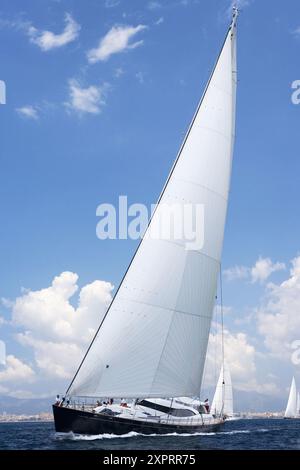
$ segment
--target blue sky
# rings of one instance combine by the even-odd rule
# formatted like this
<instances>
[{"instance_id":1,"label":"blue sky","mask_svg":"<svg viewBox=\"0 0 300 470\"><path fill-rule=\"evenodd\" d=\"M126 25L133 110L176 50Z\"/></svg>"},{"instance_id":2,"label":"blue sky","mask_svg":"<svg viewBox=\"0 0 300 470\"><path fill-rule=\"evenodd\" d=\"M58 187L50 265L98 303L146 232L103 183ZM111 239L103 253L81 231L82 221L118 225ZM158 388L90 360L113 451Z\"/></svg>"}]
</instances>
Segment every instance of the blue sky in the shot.
<instances>
[{"instance_id":1,"label":"blue sky","mask_svg":"<svg viewBox=\"0 0 300 470\"><path fill-rule=\"evenodd\" d=\"M137 243L133 241L101 241L96 238L96 207L103 202L116 203L119 195L128 195L129 202L154 203L163 185L220 48L229 22L228 11L231 2L222 0L108 1L42 0L13 1L2 0L0 12L0 79L5 81L7 89L7 104L0 107L1 137L0 170L0 295L1 337L6 343L10 363L0 371L1 392L18 396L63 391L69 375L55 369L48 374L42 350L47 350L47 342L53 346L53 364L65 353L54 349L61 339L45 335L46 323L30 327L37 311L27 304L27 288L36 293L51 286L54 277L66 272L76 273L80 278L64 276L60 282L69 287L64 306L78 307L80 288L90 285L88 299L82 300L82 304L104 309L111 292L111 284L118 285ZM299 212L300 165L298 148L300 107L291 103L291 83L299 78L300 22L300 2L243 0L240 4L238 51L239 70L237 132L230 200L223 253L225 321L233 363L242 355L246 363L235 364L233 376L239 390L267 394L271 402L281 396L283 408L292 374L300 381L299 367L291 362L287 345L280 347L300 338L300 293L300 274L295 260L293 274L291 261L299 256L300 223ZM114 54L98 43L119 28L127 39ZM41 306L48 311L54 305L48 297ZM282 322L280 335L269 326ZM240 373L241 366L252 371L247 378ZM73 337L66 347L70 353L76 341ZM97 287L102 290L100 296L92 290ZM107 281L99 285L93 284L97 280Z\"/></svg>"}]
</instances>

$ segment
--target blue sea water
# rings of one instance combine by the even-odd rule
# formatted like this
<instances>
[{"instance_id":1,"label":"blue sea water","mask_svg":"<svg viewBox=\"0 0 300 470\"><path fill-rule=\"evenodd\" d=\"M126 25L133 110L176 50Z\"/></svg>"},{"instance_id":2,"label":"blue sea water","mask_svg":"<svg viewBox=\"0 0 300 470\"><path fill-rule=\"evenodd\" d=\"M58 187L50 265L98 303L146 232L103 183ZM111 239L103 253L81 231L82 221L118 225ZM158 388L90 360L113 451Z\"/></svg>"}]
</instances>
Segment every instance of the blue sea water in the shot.
<instances>
[{"instance_id":1,"label":"blue sea water","mask_svg":"<svg viewBox=\"0 0 300 470\"><path fill-rule=\"evenodd\" d=\"M222 450L243 449L276 449L283 450L300 449L300 419L289 420L279 419L240 419L242 420L227 421L219 432L209 434L183 435L172 435L162 436L158 435L146 436L131 433L127 436L119 437L110 435L88 436L69 434L56 434L52 422L46 422L0 423L0 449L20 450L25 449L82 450L86 449L93 450L122 450L126 449L167 450L197 450L218 449Z\"/></svg>"}]
</instances>

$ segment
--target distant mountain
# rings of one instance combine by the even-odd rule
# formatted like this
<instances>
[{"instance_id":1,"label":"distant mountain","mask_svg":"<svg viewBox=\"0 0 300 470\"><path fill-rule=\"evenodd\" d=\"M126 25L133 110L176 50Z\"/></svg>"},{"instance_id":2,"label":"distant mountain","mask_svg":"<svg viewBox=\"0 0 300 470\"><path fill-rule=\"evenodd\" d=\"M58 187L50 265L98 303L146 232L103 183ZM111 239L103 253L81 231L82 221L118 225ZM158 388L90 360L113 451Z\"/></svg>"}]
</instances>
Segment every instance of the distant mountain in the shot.
<instances>
[{"instance_id":1,"label":"distant mountain","mask_svg":"<svg viewBox=\"0 0 300 470\"><path fill-rule=\"evenodd\" d=\"M44 412L51 412L51 398L44 398L24 399L14 398L7 396L0 396L0 414L3 414L3 412L10 414L14 414L18 415L22 414L29 415L34 414L38 414Z\"/></svg>"},{"instance_id":2,"label":"distant mountain","mask_svg":"<svg viewBox=\"0 0 300 470\"><path fill-rule=\"evenodd\" d=\"M284 410L286 405L287 397L282 397L265 395L255 392L245 392L239 391L234 393L234 411L266 412L266 411L273 412L279 412Z\"/></svg>"},{"instance_id":3,"label":"distant mountain","mask_svg":"<svg viewBox=\"0 0 300 470\"><path fill-rule=\"evenodd\" d=\"M234 402L233 403L235 412L245 411L256 412L263 412L268 411L273 412L285 410L287 397L272 397L254 392L243 392L234 390L233 393ZM14 398L6 396L0 396L0 415L4 412L11 414L36 414L44 412L52 412L51 408L53 397L46 398L24 399ZM205 391L201 399L208 397L212 400L214 392L213 388Z\"/></svg>"}]
</instances>

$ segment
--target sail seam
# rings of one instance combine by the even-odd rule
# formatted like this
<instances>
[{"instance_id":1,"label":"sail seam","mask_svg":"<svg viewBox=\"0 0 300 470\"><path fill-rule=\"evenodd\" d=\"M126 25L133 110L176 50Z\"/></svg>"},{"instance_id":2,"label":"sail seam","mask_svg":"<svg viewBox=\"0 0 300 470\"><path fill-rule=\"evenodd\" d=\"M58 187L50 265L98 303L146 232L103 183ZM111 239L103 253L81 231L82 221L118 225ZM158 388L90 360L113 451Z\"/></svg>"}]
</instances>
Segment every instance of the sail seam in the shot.
<instances>
[{"instance_id":1,"label":"sail seam","mask_svg":"<svg viewBox=\"0 0 300 470\"><path fill-rule=\"evenodd\" d=\"M205 318L210 318L210 314L209 316L187 312L180 310L174 308L174 309L169 307L157 305L153 303L148 302L144 302L139 300L132 299L128 297L127 298L125 297L120 296L119 299L122 300L122 299L128 301L145 305L156 308L163 309L167 310L174 313L184 314L185 315L198 317Z\"/></svg>"},{"instance_id":2,"label":"sail seam","mask_svg":"<svg viewBox=\"0 0 300 470\"><path fill-rule=\"evenodd\" d=\"M207 130L214 133L219 135L225 139L226 140L231 141L231 135L229 136L225 133L217 130L213 128L207 126L199 125L198 129L202 129Z\"/></svg>"},{"instance_id":3,"label":"sail seam","mask_svg":"<svg viewBox=\"0 0 300 470\"><path fill-rule=\"evenodd\" d=\"M228 200L228 198L214 190L200 183L180 178L176 178L175 176L174 180L177 181L181 181L186 183L195 185L195 186L203 188L203 189L212 193L224 200L227 204Z\"/></svg>"},{"instance_id":4,"label":"sail seam","mask_svg":"<svg viewBox=\"0 0 300 470\"><path fill-rule=\"evenodd\" d=\"M220 261L212 256L208 255L208 254L201 251L195 250L187 250L188 251L192 252L201 256L203 256L215 262L219 265ZM161 239L158 241L168 243L176 246L185 250L187 249L186 248L184 244L177 242L173 240L163 239Z\"/></svg>"}]
</instances>

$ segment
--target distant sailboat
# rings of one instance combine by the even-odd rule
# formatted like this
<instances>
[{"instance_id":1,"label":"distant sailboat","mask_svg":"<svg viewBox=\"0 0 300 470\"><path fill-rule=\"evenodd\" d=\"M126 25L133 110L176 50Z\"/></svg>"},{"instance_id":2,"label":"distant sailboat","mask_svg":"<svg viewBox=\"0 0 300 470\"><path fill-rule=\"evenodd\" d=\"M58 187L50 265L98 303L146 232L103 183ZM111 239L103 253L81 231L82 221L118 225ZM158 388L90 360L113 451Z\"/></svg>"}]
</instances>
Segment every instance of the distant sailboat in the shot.
<instances>
[{"instance_id":1,"label":"distant sailboat","mask_svg":"<svg viewBox=\"0 0 300 470\"><path fill-rule=\"evenodd\" d=\"M233 18L213 71L158 202L147 230L101 323L67 391L64 403L53 405L54 418L56 431L95 434L109 433L124 434L133 431L147 434L158 433L210 431L223 422L223 415L215 417L207 413L199 398L219 271L230 182L235 129L235 110L237 77L236 62L236 30L237 10L234 9ZM152 228L159 224L159 210L162 204L172 207L174 203L183 205L187 203L194 205L203 204L205 208L204 247L186 250L186 240L168 240L147 236ZM78 399L93 402L95 406L78 405ZM177 233L184 233L179 225ZM194 402L188 398L199 397Z\"/></svg>"},{"instance_id":2,"label":"distant sailboat","mask_svg":"<svg viewBox=\"0 0 300 470\"><path fill-rule=\"evenodd\" d=\"M298 416L297 401L297 394L295 378L293 377L291 385L290 390L288 401L284 416L286 418L295 418ZM299 393L298 396L299 398Z\"/></svg>"},{"instance_id":3,"label":"distant sailboat","mask_svg":"<svg viewBox=\"0 0 300 470\"><path fill-rule=\"evenodd\" d=\"M222 366L214 397L212 402L211 409L212 414L216 416L220 416L233 417L233 396L231 376L230 371L228 366L225 362Z\"/></svg>"}]
</instances>

